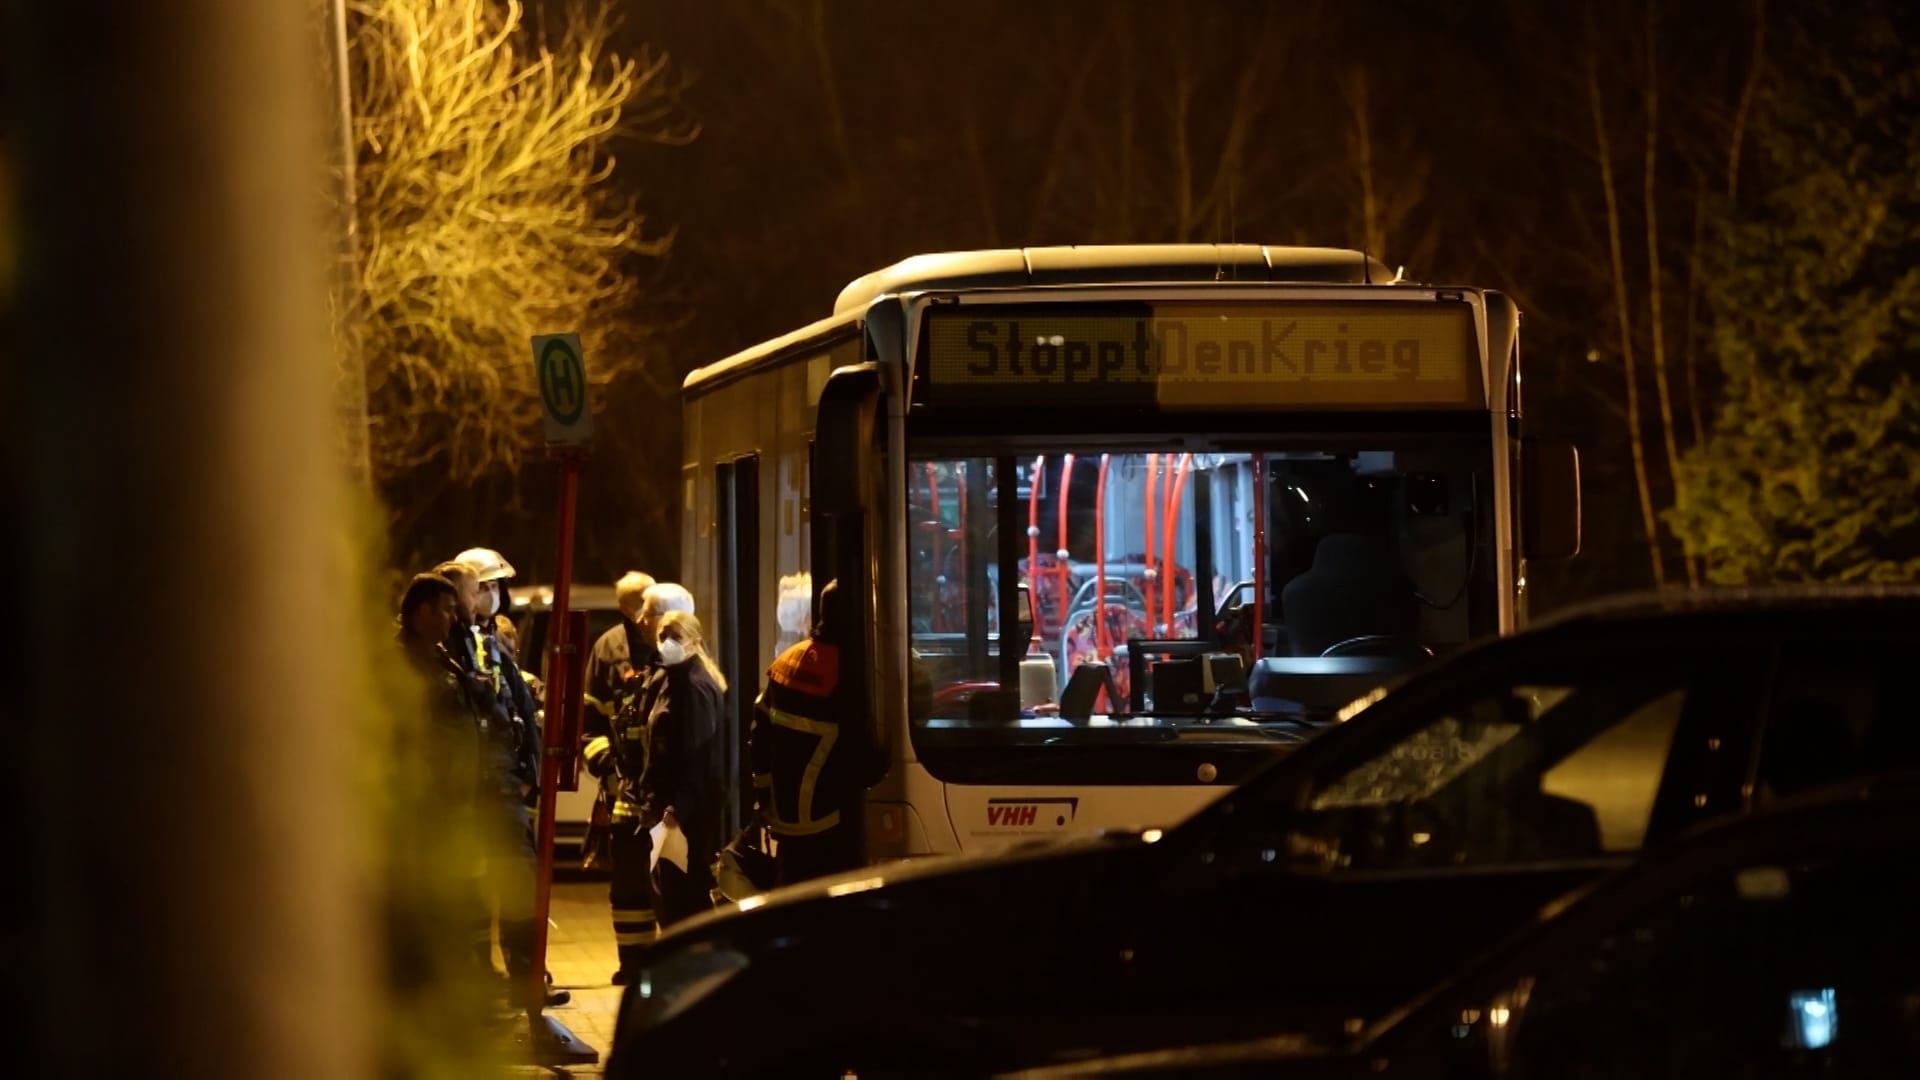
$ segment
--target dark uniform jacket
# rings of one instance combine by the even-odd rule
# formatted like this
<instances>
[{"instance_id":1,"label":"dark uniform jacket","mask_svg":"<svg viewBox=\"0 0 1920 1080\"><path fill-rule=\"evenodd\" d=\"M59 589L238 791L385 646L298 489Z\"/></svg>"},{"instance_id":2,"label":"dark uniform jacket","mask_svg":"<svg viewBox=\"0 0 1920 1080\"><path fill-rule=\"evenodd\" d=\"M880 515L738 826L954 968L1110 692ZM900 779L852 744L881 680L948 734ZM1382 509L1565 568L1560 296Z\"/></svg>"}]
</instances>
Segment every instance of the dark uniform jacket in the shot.
<instances>
[{"instance_id":1,"label":"dark uniform jacket","mask_svg":"<svg viewBox=\"0 0 1920 1080\"><path fill-rule=\"evenodd\" d=\"M639 689L647 671L658 659L657 652L644 643L637 627L623 617L620 623L604 632L594 645L590 654L585 676L583 730L588 737L609 734L608 728L621 707L621 698Z\"/></svg>"},{"instance_id":2,"label":"dark uniform jacket","mask_svg":"<svg viewBox=\"0 0 1920 1080\"><path fill-rule=\"evenodd\" d=\"M484 735L481 724L487 709L487 693L451 651L417 644L403 630L397 639L408 666L421 682L427 713L424 754L432 797L429 803L438 811L470 804L482 787Z\"/></svg>"},{"instance_id":3,"label":"dark uniform jacket","mask_svg":"<svg viewBox=\"0 0 1920 1080\"><path fill-rule=\"evenodd\" d=\"M614 822L625 822L640 817L639 781L647 769L649 750L649 724L654 702L666 680L657 651L640 640L638 631L629 624L611 629L596 646L596 661L612 636L620 634L619 659L606 667L610 695L605 712L589 709L585 726L590 739L584 761L589 773L601 780L601 798ZM590 670L588 681L591 694L595 676Z\"/></svg>"},{"instance_id":4,"label":"dark uniform jacket","mask_svg":"<svg viewBox=\"0 0 1920 1080\"><path fill-rule=\"evenodd\" d=\"M755 705L750 734L750 752L755 786L769 827L776 835L801 836L822 832L839 824L844 809L883 774L884 762L863 718L842 704L842 678L857 678L859 674L840 671L840 651L833 645L811 637L786 649L768 670L766 686Z\"/></svg>"},{"instance_id":5,"label":"dark uniform jacket","mask_svg":"<svg viewBox=\"0 0 1920 1080\"><path fill-rule=\"evenodd\" d=\"M647 765L636 787L641 821L650 828L671 806L696 853L703 858L717 850L724 786L719 734L724 715L724 693L698 657L676 665L658 667L650 688Z\"/></svg>"},{"instance_id":6,"label":"dark uniform jacket","mask_svg":"<svg viewBox=\"0 0 1920 1080\"><path fill-rule=\"evenodd\" d=\"M519 799L519 785L538 786L540 746L536 704L516 664L499 648L491 635L478 635L470 625L456 625L448 643L448 651L482 689L483 731L490 790Z\"/></svg>"},{"instance_id":7,"label":"dark uniform jacket","mask_svg":"<svg viewBox=\"0 0 1920 1080\"><path fill-rule=\"evenodd\" d=\"M539 717L539 706L518 664L505 649L498 648L494 635L488 635L487 641L493 644L495 657L502 680L501 695L518 722L516 729L518 737L511 773L511 779L530 788L528 799L537 799L541 778L542 735Z\"/></svg>"}]
</instances>

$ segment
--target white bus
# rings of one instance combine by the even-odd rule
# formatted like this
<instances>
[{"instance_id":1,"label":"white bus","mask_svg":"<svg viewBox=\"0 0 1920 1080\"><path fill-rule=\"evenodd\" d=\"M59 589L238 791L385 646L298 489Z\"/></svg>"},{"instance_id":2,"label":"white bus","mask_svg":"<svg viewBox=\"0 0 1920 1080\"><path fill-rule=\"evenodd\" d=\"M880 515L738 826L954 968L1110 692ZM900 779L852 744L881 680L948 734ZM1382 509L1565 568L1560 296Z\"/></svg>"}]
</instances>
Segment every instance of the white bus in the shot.
<instances>
[{"instance_id":1,"label":"white bus","mask_svg":"<svg viewBox=\"0 0 1920 1080\"><path fill-rule=\"evenodd\" d=\"M1522 437L1517 308L1496 291L1404 284L1359 252L1238 245L1002 249L917 256L848 284L830 317L691 373L684 383L684 571L732 681L728 763L746 797L745 732L766 665L806 629L811 595L833 577L865 599L868 632L848 670L867 672L868 718L891 755L887 778L868 795L865 825L874 858L992 848L1056 834L1174 823L1339 716L1342 706L1423 662L1524 622L1527 559L1570 557L1579 547L1578 465L1571 445ZM910 694L910 665L932 696ZM1000 627L1025 631L1002 650Z\"/></svg>"}]
</instances>

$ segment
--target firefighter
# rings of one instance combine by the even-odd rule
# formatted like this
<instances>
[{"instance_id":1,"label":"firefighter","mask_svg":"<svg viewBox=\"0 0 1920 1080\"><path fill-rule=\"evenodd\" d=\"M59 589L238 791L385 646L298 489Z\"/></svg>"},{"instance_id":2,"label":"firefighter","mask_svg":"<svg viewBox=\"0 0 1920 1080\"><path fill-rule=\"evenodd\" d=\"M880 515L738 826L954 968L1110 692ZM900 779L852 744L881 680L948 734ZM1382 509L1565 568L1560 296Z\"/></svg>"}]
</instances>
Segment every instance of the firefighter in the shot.
<instances>
[{"instance_id":1,"label":"firefighter","mask_svg":"<svg viewBox=\"0 0 1920 1080\"><path fill-rule=\"evenodd\" d=\"M540 738L536 704L516 662L495 636L495 617L506 604L506 582L516 571L496 550L471 547L452 560L468 569L475 586L465 628L475 671L492 685L494 696L488 758L488 778L479 808L488 848L488 885L497 908L500 947L507 967L509 997L531 1008L533 1003L524 999L533 964L535 880L538 862L532 807L538 805ZM570 992L552 987L550 973L545 973L544 1006L562 1005L570 999Z\"/></svg>"},{"instance_id":2,"label":"firefighter","mask_svg":"<svg viewBox=\"0 0 1920 1080\"><path fill-rule=\"evenodd\" d=\"M474 811L481 786L485 717L492 690L461 665L446 644L461 618L456 585L440 573L413 576L400 602L397 641L417 687L427 720L419 747L426 789L417 814L408 814L395 832L401 846L389 913L389 955L395 984L412 992L450 974L435 943L453 918L465 931L486 925L485 903L478 878L463 866L455 890L441 890L436 875L449 851L470 853ZM460 968L476 977L493 977L490 955L480 965ZM472 954L462 946L456 950L471 962Z\"/></svg>"},{"instance_id":3,"label":"firefighter","mask_svg":"<svg viewBox=\"0 0 1920 1080\"><path fill-rule=\"evenodd\" d=\"M834 580L820 594L817 618L808 637L785 650L768 669L766 686L755 703L749 746L758 805L774 839L778 884L785 885L865 865L861 795L880 776L884 763L852 688L860 673L842 671L844 636L859 632L857 616Z\"/></svg>"},{"instance_id":4,"label":"firefighter","mask_svg":"<svg viewBox=\"0 0 1920 1080\"><path fill-rule=\"evenodd\" d=\"M645 592L655 584L655 578L640 571L629 571L615 583L616 598L622 621L601 635L592 648L585 675L585 698L588 712L584 724L588 736L604 735L618 708L618 699L638 673L648 668L657 658L643 636L639 623Z\"/></svg>"},{"instance_id":5,"label":"firefighter","mask_svg":"<svg viewBox=\"0 0 1920 1080\"><path fill-rule=\"evenodd\" d=\"M619 624L608 629L593 645L585 672L582 748L583 761L587 746L607 747L613 724L625 700L640 689L642 673L658 659L642 637L638 624L644 592L656 582L649 574L630 570L615 583L616 599L621 618ZM615 792L605 777L600 782L583 847L583 869L611 867L611 813Z\"/></svg>"},{"instance_id":6,"label":"firefighter","mask_svg":"<svg viewBox=\"0 0 1920 1080\"><path fill-rule=\"evenodd\" d=\"M693 614L693 597L684 587L673 583L657 583L645 589L634 625L645 659L635 661L634 677L628 680L609 731L590 740L583 755L588 771L613 790L610 830L612 871L609 892L612 921L620 965L613 978L614 985L626 985L637 968L647 946L657 937L659 923L651 871L652 840L648 830L654 822L643 820L638 785L647 768L648 720L655 696L662 685L657 636L660 620L671 611Z\"/></svg>"}]
</instances>

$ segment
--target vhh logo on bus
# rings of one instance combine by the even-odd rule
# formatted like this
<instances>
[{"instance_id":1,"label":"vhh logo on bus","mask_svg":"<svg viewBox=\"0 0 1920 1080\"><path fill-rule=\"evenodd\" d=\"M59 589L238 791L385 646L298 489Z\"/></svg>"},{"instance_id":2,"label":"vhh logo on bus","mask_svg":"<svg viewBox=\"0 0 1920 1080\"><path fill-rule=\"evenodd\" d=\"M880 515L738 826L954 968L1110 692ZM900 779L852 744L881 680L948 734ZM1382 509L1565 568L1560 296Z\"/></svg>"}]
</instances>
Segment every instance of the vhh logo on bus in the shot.
<instances>
[{"instance_id":1,"label":"vhh logo on bus","mask_svg":"<svg viewBox=\"0 0 1920 1080\"><path fill-rule=\"evenodd\" d=\"M989 799L987 803L987 823L989 827L1000 828L1049 827L1064 828L1073 821L1077 811L1077 798L1054 799Z\"/></svg>"}]
</instances>

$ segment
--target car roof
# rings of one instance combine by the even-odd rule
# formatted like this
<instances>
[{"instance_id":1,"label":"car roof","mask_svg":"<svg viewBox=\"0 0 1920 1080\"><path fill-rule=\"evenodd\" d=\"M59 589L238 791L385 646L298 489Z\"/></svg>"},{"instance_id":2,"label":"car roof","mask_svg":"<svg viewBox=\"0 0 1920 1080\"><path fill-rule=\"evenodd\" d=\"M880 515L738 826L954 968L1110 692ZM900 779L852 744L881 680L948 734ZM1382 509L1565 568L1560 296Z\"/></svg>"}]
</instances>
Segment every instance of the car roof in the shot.
<instances>
[{"instance_id":1,"label":"car roof","mask_svg":"<svg viewBox=\"0 0 1920 1080\"><path fill-rule=\"evenodd\" d=\"M1418 723L1434 694L1451 694L1463 679L1480 679L1543 655L1594 656L1619 648L1664 650L1674 641L1726 643L1729 648L1748 646L1754 634L1796 633L1834 639L1849 634L1920 635L1920 586L1846 586L1727 588L1630 593L1566 608L1512 635L1484 637L1435 662L1406 673L1399 682L1350 704L1341 717L1396 715ZM1183 837L1203 837L1233 813L1240 798L1281 774L1291 775L1348 745L1336 731L1327 731L1302 744L1175 828Z\"/></svg>"},{"instance_id":2,"label":"car roof","mask_svg":"<svg viewBox=\"0 0 1920 1080\"><path fill-rule=\"evenodd\" d=\"M1892 584L1834 585L1727 587L1631 592L1579 604L1549 615L1526 630L1526 634L1581 632L1636 623L1688 623L1693 621L1730 619L1840 621L1853 617L1888 614L1920 620L1920 586Z\"/></svg>"},{"instance_id":3,"label":"car roof","mask_svg":"<svg viewBox=\"0 0 1920 1080\"><path fill-rule=\"evenodd\" d=\"M569 593L569 607L573 610L617 610L617 595L614 586L573 584ZM513 587L508 591L514 613L551 610L553 598L553 587L550 583Z\"/></svg>"},{"instance_id":4,"label":"car roof","mask_svg":"<svg viewBox=\"0 0 1920 1080\"><path fill-rule=\"evenodd\" d=\"M1854 632L1920 635L1920 586L1833 586L1729 588L1632 592L1574 605L1546 617L1511 635L1483 637L1438 662L1410 672L1384 696L1386 700L1412 701L1431 689L1451 686L1462 672L1498 669L1520 658L1549 650L1578 652L1601 644L1654 643L1663 639L1749 641L1748 635L1793 633L1831 636Z\"/></svg>"},{"instance_id":5,"label":"car roof","mask_svg":"<svg viewBox=\"0 0 1920 1080\"><path fill-rule=\"evenodd\" d=\"M1676 871L1690 878L1744 862L1777 857L1785 861L1813 852L1878 851L1911 852L1920 842L1920 773L1856 779L1787 800L1753 814L1716 819L1654 849L1625 868L1566 894L1459 972L1368 1026L1343 1050L1301 1033L1279 1032L1256 1038L1135 1052L1010 1075L1044 1077L1123 1073L1174 1074L1207 1066L1240 1066L1332 1056L1351 1061L1379 1055L1397 1035L1417 1035L1430 1023L1458 1008L1462 995L1513 974L1509 969L1538 950L1540 943L1578 935L1617 917L1618 902L1643 900L1669 889Z\"/></svg>"},{"instance_id":6,"label":"car roof","mask_svg":"<svg viewBox=\"0 0 1920 1080\"><path fill-rule=\"evenodd\" d=\"M1910 855L1920 843L1920 774L1907 772L1855 778L1771 803L1749 813L1713 818L1648 851L1623 868L1568 893L1547 905L1529 922L1433 990L1370 1027L1362 1041L1377 1040L1436 1005L1455 999L1463 990L1493 978L1540 947L1540 942L1575 935L1616 918L1618 905L1653 899L1670 889L1675 875L1688 880L1742 863L1775 859L1789 861L1815 853L1902 851Z\"/></svg>"}]
</instances>

